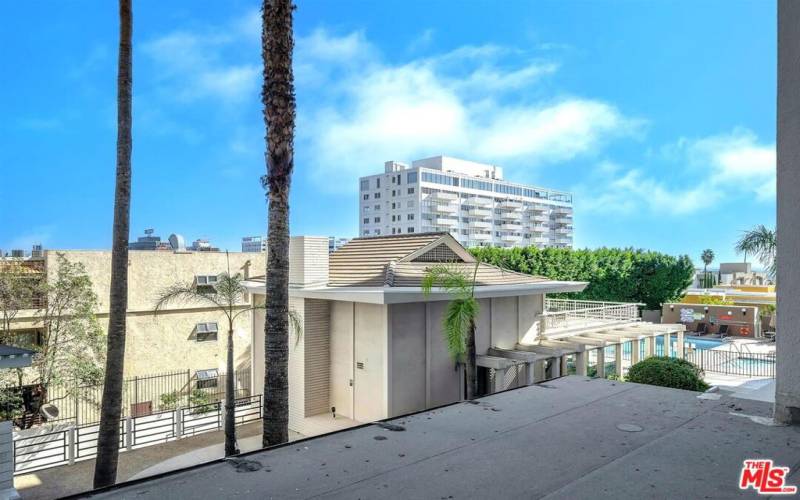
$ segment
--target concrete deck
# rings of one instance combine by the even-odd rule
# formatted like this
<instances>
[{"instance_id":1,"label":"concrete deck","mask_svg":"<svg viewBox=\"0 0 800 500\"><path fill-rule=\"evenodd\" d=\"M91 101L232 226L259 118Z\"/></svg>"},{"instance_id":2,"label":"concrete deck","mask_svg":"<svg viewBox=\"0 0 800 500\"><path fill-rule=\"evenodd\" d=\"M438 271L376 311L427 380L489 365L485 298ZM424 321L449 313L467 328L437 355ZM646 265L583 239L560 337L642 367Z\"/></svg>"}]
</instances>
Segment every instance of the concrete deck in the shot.
<instances>
[{"instance_id":1,"label":"concrete deck","mask_svg":"<svg viewBox=\"0 0 800 500\"><path fill-rule=\"evenodd\" d=\"M756 497L754 491L738 491L738 478L743 459L765 457L791 469L791 484L800 483L800 428L771 426L758 423L771 415L771 406L762 402L730 398L723 393L719 399L698 399L697 393L572 376L483 398L476 404L463 403L391 421L406 427L401 433L370 425L242 456L250 463L217 462L96 493L94 497L141 499L188 498L445 498L713 498ZM642 427L636 433L619 429L626 424Z\"/></svg>"}]
</instances>

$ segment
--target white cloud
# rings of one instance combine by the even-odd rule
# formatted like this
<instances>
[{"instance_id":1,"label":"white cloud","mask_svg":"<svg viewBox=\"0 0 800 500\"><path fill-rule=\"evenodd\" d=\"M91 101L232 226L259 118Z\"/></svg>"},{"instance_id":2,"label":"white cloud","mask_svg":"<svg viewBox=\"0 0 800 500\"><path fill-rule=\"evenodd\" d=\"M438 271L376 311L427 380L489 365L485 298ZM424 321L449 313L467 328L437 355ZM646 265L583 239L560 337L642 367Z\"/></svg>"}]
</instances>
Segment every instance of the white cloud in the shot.
<instances>
[{"instance_id":1,"label":"white cloud","mask_svg":"<svg viewBox=\"0 0 800 500\"><path fill-rule=\"evenodd\" d=\"M740 128L727 133L694 140L684 138L662 148L662 157L668 165L659 177L653 168L648 173L641 168L626 169L612 162L602 163L589 183L577 187L578 199L584 208L604 212L630 213L645 208L654 213L677 215L696 213L722 202L741 198L766 202L775 201L776 157L775 145L761 143L752 131Z\"/></svg>"},{"instance_id":2,"label":"white cloud","mask_svg":"<svg viewBox=\"0 0 800 500\"><path fill-rule=\"evenodd\" d=\"M144 43L141 50L158 68L160 90L171 98L186 102L207 98L218 99L227 103L238 103L258 93L259 65L247 62L237 63L230 63L223 53L239 40L235 37L228 34L199 34L183 31L177 31Z\"/></svg>"},{"instance_id":3,"label":"white cloud","mask_svg":"<svg viewBox=\"0 0 800 500\"><path fill-rule=\"evenodd\" d=\"M298 131L311 156L314 177L324 189L352 191L356 184L330 183L331 175L345 175L350 178L374 172L385 159L406 160L443 153L491 162L523 160L529 165L565 160L594 153L613 137L635 134L643 122L624 116L614 105L599 100L567 96L547 101L526 99L524 90L559 69L556 61L529 61L519 50L493 45L459 47L446 53L402 63L386 63L361 32L338 37L324 30L317 30L308 37L298 39L297 67L310 67L310 71L299 72L298 85L307 84L326 90L315 96L318 100L314 109L301 113ZM347 58L331 57L346 52Z\"/></svg>"}]
</instances>

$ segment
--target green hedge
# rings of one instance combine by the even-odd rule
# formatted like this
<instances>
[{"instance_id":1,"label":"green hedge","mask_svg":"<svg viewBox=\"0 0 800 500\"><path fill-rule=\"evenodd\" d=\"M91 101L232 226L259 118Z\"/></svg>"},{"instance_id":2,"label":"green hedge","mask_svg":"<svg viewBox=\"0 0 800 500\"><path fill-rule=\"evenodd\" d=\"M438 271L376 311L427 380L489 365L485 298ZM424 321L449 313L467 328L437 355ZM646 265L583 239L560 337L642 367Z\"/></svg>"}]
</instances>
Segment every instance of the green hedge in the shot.
<instances>
[{"instance_id":1,"label":"green hedge","mask_svg":"<svg viewBox=\"0 0 800 500\"><path fill-rule=\"evenodd\" d=\"M577 250L562 248L550 248L540 249L535 247L513 248L480 247L471 249L472 253L482 261L520 272L542 276L555 280L586 281L590 283L583 292L568 294L570 298L592 300L645 303L647 309L659 309L663 303L679 300L692 282L695 271L693 263L687 255L676 257L657 252L631 249L607 248Z\"/></svg>"},{"instance_id":2,"label":"green hedge","mask_svg":"<svg viewBox=\"0 0 800 500\"><path fill-rule=\"evenodd\" d=\"M686 360L666 357L651 357L633 365L629 370L626 380L630 382L695 391L705 391L709 386L702 379L703 373L701 369Z\"/></svg>"}]
</instances>

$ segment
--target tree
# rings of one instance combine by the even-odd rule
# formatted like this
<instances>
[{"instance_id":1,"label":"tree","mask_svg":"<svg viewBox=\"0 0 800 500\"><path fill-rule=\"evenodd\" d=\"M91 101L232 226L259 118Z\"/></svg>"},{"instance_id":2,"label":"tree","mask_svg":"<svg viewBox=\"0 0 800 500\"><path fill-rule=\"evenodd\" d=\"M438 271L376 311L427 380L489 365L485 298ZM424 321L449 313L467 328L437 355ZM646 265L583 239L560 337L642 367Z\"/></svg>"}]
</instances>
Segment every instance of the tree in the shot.
<instances>
[{"instance_id":1,"label":"tree","mask_svg":"<svg viewBox=\"0 0 800 500\"><path fill-rule=\"evenodd\" d=\"M30 309L39 309L40 305L35 299L41 295L42 281L42 273L36 272L32 273L30 268L26 266L21 262L13 260L0 260L0 343L13 343L11 328L11 324L21 310Z\"/></svg>"},{"instance_id":2,"label":"tree","mask_svg":"<svg viewBox=\"0 0 800 500\"><path fill-rule=\"evenodd\" d=\"M615 248L581 249L559 248L539 248L531 246L520 248L474 248L470 250L479 260L519 272L546 277L553 280L574 281L585 281L589 283L584 291L566 294L555 294L553 296L585 300L632 302L644 303L647 309L659 309L663 303L679 300L691 284L695 273L694 265L688 256L672 256L651 251Z\"/></svg>"},{"instance_id":3,"label":"tree","mask_svg":"<svg viewBox=\"0 0 800 500\"><path fill-rule=\"evenodd\" d=\"M769 276L774 280L776 277L776 265L777 234L776 230L770 229L763 225L758 225L752 229L744 232L736 244L736 252L745 254L749 253L755 255L766 269Z\"/></svg>"},{"instance_id":4,"label":"tree","mask_svg":"<svg viewBox=\"0 0 800 500\"><path fill-rule=\"evenodd\" d=\"M105 360L104 335L94 313L97 308L97 298L93 290L91 281L82 263L70 263L63 254L57 254L57 270L54 277L44 286L46 300L36 324L41 327L40 344L34 348L38 351L31 365L36 377L34 381L46 387L53 385L61 385L65 387L64 397L70 396L79 397L72 392L79 386L98 384L103 376L103 368ZM52 404L55 400L46 400Z\"/></svg>"},{"instance_id":5,"label":"tree","mask_svg":"<svg viewBox=\"0 0 800 500\"><path fill-rule=\"evenodd\" d=\"M711 281L708 273L707 268L713 261L715 256L713 250L709 249L705 249L701 254L701 259L704 264L704 280L703 287L708 289L711 285Z\"/></svg>"},{"instance_id":6,"label":"tree","mask_svg":"<svg viewBox=\"0 0 800 500\"><path fill-rule=\"evenodd\" d=\"M158 298L154 311L156 315L165 307L174 302L192 302L209 306L223 314L227 322L227 341L225 403L225 457L239 453L235 431L234 343L233 336L235 322L237 318L255 309L255 306L243 306L247 291L244 285L244 280L241 274L230 275L230 268L227 273L223 273L217 277L217 284L210 286L199 286L193 283L185 284L177 284L162 291ZM295 331L300 331L300 319L290 310L289 319Z\"/></svg>"},{"instance_id":7,"label":"tree","mask_svg":"<svg viewBox=\"0 0 800 500\"><path fill-rule=\"evenodd\" d=\"M476 349L475 342L476 319L479 312L479 305L474 293L475 289L475 280L480 262L476 262L472 276L460 266L443 264L434 266L427 269L422 281L422 290L426 296L430 294L434 286L440 287L454 298L448 303L442 324L445 343L450 354L457 362L465 365L467 382L466 387L468 400L475 399L478 390L477 381Z\"/></svg>"},{"instance_id":8,"label":"tree","mask_svg":"<svg viewBox=\"0 0 800 500\"><path fill-rule=\"evenodd\" d=\"M263 77L262 98L267 144L266 163L267 175L262 178L262 184L268 191L268 254L266 276L265 366L265 391L262 444L266 446L288 442L288 326L289 296L288 290L289 254L289 194L293 167L295 116L296 112L292 64L293 46L293 6L291 0L264 0L262 7L262 45Z\"/></svg>"},{"instance_id":9,"label":"tree","mask_svg":"<svg viewBox=\"0 0 800 500\"><path fill-rule=\"evenodd\" d=\"M93 486L97 488L112 485L116 482L119 446L124 364L127 306L129 219L131 191L132 111L132 17L131 0L119 0L120 35L118 53L117 98L117 139L115 192L109 312L106 365L97 448Z\"/></svg>"}]
</instances>

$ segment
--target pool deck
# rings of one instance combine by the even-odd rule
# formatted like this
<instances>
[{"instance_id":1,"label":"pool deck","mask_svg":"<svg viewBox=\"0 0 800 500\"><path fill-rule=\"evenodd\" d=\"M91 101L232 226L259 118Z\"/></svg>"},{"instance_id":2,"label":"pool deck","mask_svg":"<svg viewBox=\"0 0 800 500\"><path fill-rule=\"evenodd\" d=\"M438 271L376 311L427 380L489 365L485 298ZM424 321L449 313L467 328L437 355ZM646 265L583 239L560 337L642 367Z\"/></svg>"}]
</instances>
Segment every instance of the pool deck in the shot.
<instances>
[{"instance_id":1,"label":"pool deck","mask_svg":"<svg viewBox=\"0 0 800 500\"><path fill-rule=\"evenodd\" d=\"M391 420L405 429L400 432L369 425L243 455L239 461L219 461L86 495L96 498L158 499L253 498L456 498L568 498L573 499L680 498L756 498L755 491L740 491L736 485L744 458L771 458L779 465L791 467L788 484L800 484L800 428L770 425L771 404L732 398L725 393L699 399L698 393L598 379L570 376L545 383L488 396L473 404L462 403Z\"/></svg>"}]
</instances>

